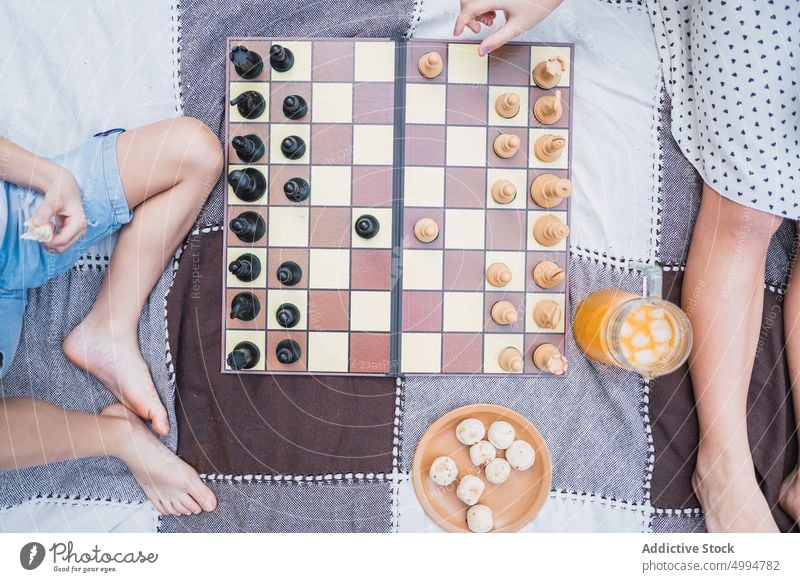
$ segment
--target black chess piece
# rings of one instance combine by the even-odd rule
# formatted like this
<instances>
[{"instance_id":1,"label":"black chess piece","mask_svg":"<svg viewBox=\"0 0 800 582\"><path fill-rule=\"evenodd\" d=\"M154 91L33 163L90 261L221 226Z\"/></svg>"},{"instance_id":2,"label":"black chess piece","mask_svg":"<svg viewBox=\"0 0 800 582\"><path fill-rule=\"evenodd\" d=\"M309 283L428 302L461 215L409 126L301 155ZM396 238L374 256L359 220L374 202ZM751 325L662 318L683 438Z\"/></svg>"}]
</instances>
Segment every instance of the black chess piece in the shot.
<instances>
[{"instance_id":1,"label":"black chess piece","mask_svg":"<svg viewBox=\"0 0 800 582\"><path fill-rule=\"evenodd\" d=\"M251 211L246 211L230 221L229 226L232 232L236 235L239 240L249 243L253 243L261 239L266 234L266 221L258 214Z\"/></svg>"},{"instance_id":2,"label":"black chess piece","mask_svg":"<svg viewBox=\"0 0 800 582\"><path fill-rule=\"evenodd\" d=\"M294 120L303 118L307 113L308 108L306 100L301 95L288 95L283 102L282 109L287 118Z\"/></svg>"},{"instance_id":3,"label":"black chess piece","mask_svg":"<svg viewBox=\"0 0 800 582\"><path fill-rule=\"evenodd\" d=\"M261 356L259 348L251 342L247 341L243 341L236 344L233 350L227 355L227 364L231 369L235 370L252 369L259 361Z\"/></svg>"},{"instance_id":4,"label":"black chess piece","mask_svg":"<svg viewBox=\"0 0 800 582\"><path fill-rule=\"evenodd\" d=\"M235 195L240 199L247 202L253 202L259 199L264 195L267 186L266 179L262 173L257 168L246 168L242 170L235 170L231 171L228 177L228 182L233 189Z\"/></svg>"},{"instance_id":5,"label":"black chess piece","mask_svg":"<svg viewBox=\"0 0 800 582\"><path fill-rule=\"evenodd\" d=\"M304 201L310 196L310 185L305 179L298 177L294 177L287 181L284 185L283 189L286 196L290 201L299 203Z\"/></svg>"},{"instance_id":6,"label":"black chess piece","mask_svg":"<svg viewBox=\"0 0 800 582\"><path fill-rule=\"evenodd\" d=\"M289 159L296 160L302 157L306 151L306 145L304 141L300 136L292 135L283 139L280 146L282 154Z\"/></svg>"},{"instance_id":7,"label":"black chess piece","mask_svg":"<svg viewBox=\"0 0 800 582\"><path fill-rule=\"evenodd\" d=\"M366 214L358 218L355 223L355 232L361 237L365 239L370 239L375 237L378 233L380 229L380 225L376 217L372 215Z\"/></svg>"},{"instance_id":8,"label":"black chess piece","mask_svg":"<svg viewBox=\"0 0 800 582\"><path fill-rule=\"evenodd\" d=\"M279 342L276 348L276 357L279 363L287 365L297 362L301 358L302 352L299 344L294 340L286 339Z\"/></svg>"},{"instance_id":9,"label":"black chess piece","mask_svg":"<svg viewBox=\"0 0 800 582\"><path fill-rule=\"evenodd\" d=\"M245 321L251 321L259 314L261 306L258 297L250 292L239 292L232 300L231 305L230 318Z\"/></svg>"},{"instance_id":10,"label":"black chess piece","mask_svg":"<svg viewBox=\"0 0 800 582\"><path fill-rule=\"evenodd\" d=\"M261 272L261 263L258 257L250 253L244 253L235 260L230 263L228 269L238 280L245 282L250 282L258 278Z\"/></svg>"},{"instance_id":11,"label":"black chess piece","mask_svg":"<svg viewBox=\"0 0 800 582\"><path fill-rule=\"evenodd\" d=\"M273 69L278 72L286 72L291 69L294 64L294 56L291 50L279 44L273 44L270 49L270 64Z\"/></svg>"},{"instance_id":12,"label":"black chess piece","mask_svg":"<svg viewBox=\"0 0 800 582\"><path fill-rule=\"evenodd\" d=\"M252 79L258 76L263 70L264 63L262 57L257 53L248 49L241 45L233 48L230 53L230 58L238 75L244 79Z\"/></svg>"},{"instance_id":13,"label":"black chess piece","mask_svg":"<svg viewBox=\"0 0 800 582\"><path fill-rule=\"evenodd\" d=\"M292 261L286 261L281 263L277 270L276 275L279 282L284 285L289 286L293 286L299 283L302 277L302 269L298 264Z\"/></svg>"},{"instance_id":14,"label":"black chess piece","mask_svg":"<svg viewBox=\"0 0 800 582\"><path fill-rule=\"evenodd\" d=\"M248 90L231 100L230 104L237 107L240 115L246 119L253 119L257 118L264 112L266 105L265 99L259 92L252 90Z\"/></svg>"},{"instance_id":15,"label":"black chess piece","mask_svg":"<svg viewBox=\"0 0 800 582\"><path fill-rule=\"evenodd\" d=\"M300 320L300 310L294 305L289 303L285 303L278 306L275 316L278 323L281 327L288 328L296 327Z\"/></svg>"},{"instance_id":16,"label":"black chess piece","mask_svg":"<svg viewBox=\"0 0 800 582\"><path fill-rule=\"evenodd\" d=\"M262 139L258 136L254 134L250 134L242 136L235 136L232 140L232 146L236 152L239 159L246 163L255 163L263 157L265 152L265 146Z\"/></svg>"}]
</instances>

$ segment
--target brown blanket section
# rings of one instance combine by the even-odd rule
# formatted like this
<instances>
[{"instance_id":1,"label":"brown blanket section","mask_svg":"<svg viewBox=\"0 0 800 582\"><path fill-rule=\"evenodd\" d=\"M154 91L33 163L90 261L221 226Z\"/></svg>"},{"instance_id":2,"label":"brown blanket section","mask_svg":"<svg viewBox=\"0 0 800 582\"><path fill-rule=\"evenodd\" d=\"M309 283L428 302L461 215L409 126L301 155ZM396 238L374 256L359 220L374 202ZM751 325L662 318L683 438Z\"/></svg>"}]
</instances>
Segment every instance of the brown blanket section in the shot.
<instances>
[{"instance_id":1,"label":"brown blanket section","mask_svg":"<svg viewBox=\"0 0 800 582\"><path fill-rule=\"evenodd\" d=\"M782 295L765 290L764 320L748 398L748 422L749 434L758 479L781 529L791 530L791 521L778 507L777 500L780 484L797 462L797 443L794 436L795 424L783 346ZM695 404L687 366L652 383L650 415L656 454L652 484L652 504L658 508L681 508L700 507L693 493L690 480L695 465L698 431ZM683 273L673 271L664 273L664 297L680 305Z\"/></svg>"},{"instance_id":2,"label":"brown blanket section","mask_svg":"<svg viewBox=\"0 0 800 582\"><path fill-rule=\"evenodd\" d=\"M389 472L392 468L393 429L395 402L395 380L388 378L243 375L220 373L221 355L221 279L224 268L222 256L222 233L218 231L191 237L183 254L176 278L168 297L168 320L169 342L174 361L177 387L178 454L201 473L232 474L276 474L313 475L342 472Z\"/></svg>"}]
</instances>

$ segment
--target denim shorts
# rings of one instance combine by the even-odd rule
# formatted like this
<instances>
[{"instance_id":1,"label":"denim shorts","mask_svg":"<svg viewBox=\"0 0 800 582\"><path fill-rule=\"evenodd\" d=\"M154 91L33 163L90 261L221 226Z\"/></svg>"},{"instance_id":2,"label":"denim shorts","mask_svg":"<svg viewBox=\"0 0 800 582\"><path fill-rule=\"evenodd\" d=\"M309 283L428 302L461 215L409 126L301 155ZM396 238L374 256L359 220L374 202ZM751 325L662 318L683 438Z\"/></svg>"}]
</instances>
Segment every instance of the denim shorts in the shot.
<instances>
[{"instance_id":1,"label":"denim shorts","mask_svg":"<svg viewBox=\"0 0 800 582\"><path fill-rule=\"evenodd\" d=\"M24 224L43 200L41 193L6 182L0 182L0 195L6 199L8 214L7 225L0 250L0 361L0 377L10 367L20 337L26 302L26 291L40 286L49 280L69 270L89 246L114 233L131 220L133 215L127 204L117 164L116 142L122 128L97 134L75 149L51 160L70 171L74 176L80 189L85 213L88 223L86 234L62 254L50 253L38 242L20 238L27 228Z\"/></svg>"}]
</instances>

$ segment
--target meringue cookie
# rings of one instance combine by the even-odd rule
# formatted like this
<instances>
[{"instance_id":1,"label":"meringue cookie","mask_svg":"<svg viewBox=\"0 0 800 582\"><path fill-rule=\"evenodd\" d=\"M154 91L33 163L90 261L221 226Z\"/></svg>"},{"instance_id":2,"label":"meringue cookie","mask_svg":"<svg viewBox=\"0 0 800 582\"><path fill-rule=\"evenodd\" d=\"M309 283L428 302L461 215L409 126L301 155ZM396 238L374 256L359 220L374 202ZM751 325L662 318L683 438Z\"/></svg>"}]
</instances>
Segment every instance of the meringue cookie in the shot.
<instances>
[{"instance_id":1,"label":"meringue cookie","mask_svg":"<svg viewBox=\"0 0 800 582\"><path fill-rule=\"evenodd\" d=\"M528 442L521 440L515 440L508 448L505 454L507 460L512 467L517 470L522 471L526 470L533 466L535 459L535 452L533 448Z\"/></svg>"},{"instance_id":2,"label":"meringue cookie","mask_svg":"<svg viewBox=\"0 0 800 582\"><path fill-rule=\"evenodd\" d=\"M467 510L467 525L470 531L477 533L487 533L493 528L493 516L492 511L487 505L474 505Z\"/></svg>"},{"instance_id":3,"label":"meringue cookie","mask_svg":"<svg viewBox=\"0 0 800 582\"><path fill-rule=\"evenodd\" d=\"M496 458L487 463L484 469L486 479L491 483L499 485L505 482L509 478L512 469L511 466L507 460L500 458Z\"/></svg>"},{"instance_id":4,"label":"meringue cookie","mask_svg":"<svg viewBox=\"0 0 800 582\"><path fill-rule=\"evenodd\" d=\"M515 439L515 431L512 425L505 421L500 420L492 423L488 431L488 440L498 449L507 449Z\"/></svg>"},{"instance_id":5,"label":"meringue cookie","mask_svg":"<svg viewBox=\"0 0 800 582\"><path fill-rule=\"evenodd\" d=\"M482 422L474 418L467 418L459 423L456 428L456 438L463 444L469 446L473 445L480 441L484 436L486 432L485 428Z\"/></svg>"},{"instance_id":6,"label":"meringue cookie","mask_svg":"<svg viewBox=\"0 0 800 582\"><path fill-rule=\"evenodd\" d=\"M466 475L461 480L458 485L456 492L459 499L466 504L471 506L476 504L479 500L485 489L485 485L481 479L473 475Z\"/></svg>"},{"instance_id":7,"label":"meringue cookie","mask_svg":"<svg viewBox=\"0 0 800 582\"><path fill-rule=\"evenodd\" d=\"M451 457L445 456L437 457L431 466L429 473L431 480L436 484L442 486L447 486L454 482L458 475L458 469L455 462Z\"/></svg>"},{"instance_id":8,"label":"meringue cookie","mask_svg":"<svg viewBox=\"0 0 800 582\"><path fill-rule=\"evenodd\" d=\"M470 447L469 452L472 463L477 466L484 466L496 457L496 449L489 441L482 440Z\"/></svg>"}]
</instances>

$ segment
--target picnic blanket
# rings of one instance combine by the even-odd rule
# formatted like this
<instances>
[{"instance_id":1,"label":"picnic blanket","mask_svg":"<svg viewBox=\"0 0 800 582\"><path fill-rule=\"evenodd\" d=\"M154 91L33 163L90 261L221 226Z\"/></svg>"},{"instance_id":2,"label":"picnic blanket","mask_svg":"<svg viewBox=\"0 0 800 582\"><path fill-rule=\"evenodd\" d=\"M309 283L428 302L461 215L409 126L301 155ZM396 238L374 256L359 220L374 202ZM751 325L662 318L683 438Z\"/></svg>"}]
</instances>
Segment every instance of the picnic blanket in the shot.
<instances>
[{"instance_id":1,"label":"picnic blanket","mask_svg":"<svg viewBox=\"0 0 800 582\"><path fill-rule=\"evenodd\" d=\"M221 501L217 512L190 517L149 519L140 512L153 511L122 464L112 459L92 459L0 474L0 530L31 530L38 524L52 530L156 528L165 531L438 531L415 500L409 472L416 444L427 426L446 411L471 402L494 402L519 410L541 429L554 461L553 488L548 503L527 531L702 531L703 517L689 484L697 438L691 393L685 370L650 384L633 374L586 360L570 338L566 348L572 372L564 379L414 377L400 383L390 379L241 377L219 374L222 187L218 185L189 239L166 270L143 314L140 333L143 350L171 415L170 446L201 472ZM672 141L649 20L639 1L566 0L557 11L522 39L576 43L574 235L570 262L571 306L601 286L641 291L642 279L629 265L638 260L663 262L670 296L675 301L700 192L700 180ZM162 30L167 44L151 51L154 61L141 70L173 70L174 80L146 89L170 101L172 116L178 90L185 112L222 131L224 37L246 35L401 36L448 38L459 4L453 0L396 0L376 9L366 0L318 4L311 15L301 2L196 0L174 3L154 0L138 10L152 31ZM25 348L0 386L4 395L33 395L69 407L97 412L112 399L100 384L71 367L60 354L60 340L87 310L99 285L109 249L100 249L95 258L33 293L26 321ZM758 472L771 502L784 471L793 464L797 454L789 431L794 428L781 352L782 329L773 309L784 287L794 231L782 228L770 249L765 293L770 314L753 382L751 434ZM105 41L122 54L144 50L136 34ZM106 92L135 100L141 89L125 91L107 84ZM22 51L35 34L1 42ZM33 130L24 144L34 148L46 125ZM119 15L111 9L96 17L110 27ZM68 5L60 15L65 26L78 20ZM25 83L0 77L0 92ZM24 113L0 113L0 128ZM81 510L103 518L81 521ZM18 19L24 11L1 7ZM89 114L74 103L69 112ZM77 82L64 76L65 88ZM618 83L624 67L626 83Z\"/></svg>"}]
</instances>

